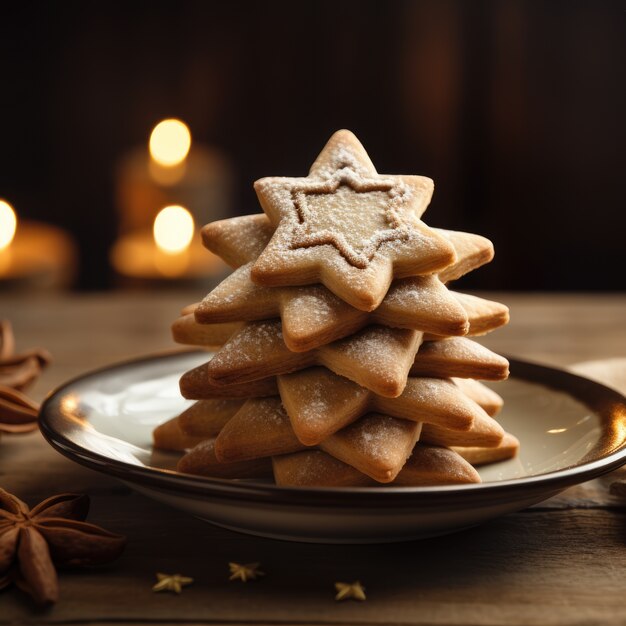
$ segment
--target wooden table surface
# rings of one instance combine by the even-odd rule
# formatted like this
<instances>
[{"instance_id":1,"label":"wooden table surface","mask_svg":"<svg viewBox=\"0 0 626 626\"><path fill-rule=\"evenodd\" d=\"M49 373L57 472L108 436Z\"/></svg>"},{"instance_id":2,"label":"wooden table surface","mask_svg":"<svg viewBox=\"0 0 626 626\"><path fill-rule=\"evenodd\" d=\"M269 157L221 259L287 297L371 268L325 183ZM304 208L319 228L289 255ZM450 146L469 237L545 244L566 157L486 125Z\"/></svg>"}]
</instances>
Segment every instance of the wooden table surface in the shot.
<instances>
[{"instance_id":1,"label":"wooden table surface","mask_svg":"<svg viewBox=\"0 0 626 626\"><path fill-rule=\"evenodd\" d=\"M401 544L370 546L320 546L260 539L219 529L139 495L111 478L74 464L54 452L37 433L21 437L4 437L0 442L0 485L32 504L51 494L68 491L89 493L93 502L89 520L129 537L123 558L103 569L60 574L61 599L53 609L38 611L15 588L0 593L0 624L155 624L539 624L626 624L626 501L610 495L607 489L618 473L581 485L535 507L454 535ZM32 392L37 399L68 378L118 360L173 347L167 328L181 306L198 298L196 293L163 293L44 297L0 296L0 317L12 319L20 347L45 346L54 354L54 362ZM496 351L550 364L565 365L584 360L626 356L626 296L584 295L496 295L511 307L512 324L484 339L484 343ZM180 596L151 592L156 571L181 573L196 579ZM267 577L245 585L228 581L228 561L261 561ZM366 585L367 602L334 602L334 582L358 580Z\"/></svg>"}]
</instances>

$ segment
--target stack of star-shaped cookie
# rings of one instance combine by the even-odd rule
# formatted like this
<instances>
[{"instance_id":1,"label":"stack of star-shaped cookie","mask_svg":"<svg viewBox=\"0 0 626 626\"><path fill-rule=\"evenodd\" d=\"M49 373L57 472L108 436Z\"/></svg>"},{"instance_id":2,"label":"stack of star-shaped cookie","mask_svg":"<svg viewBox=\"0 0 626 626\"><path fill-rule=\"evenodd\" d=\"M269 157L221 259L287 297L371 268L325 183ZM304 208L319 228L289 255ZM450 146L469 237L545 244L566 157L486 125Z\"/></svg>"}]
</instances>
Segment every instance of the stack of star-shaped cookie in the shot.
<instances>
[{"instance_id":1,"label":"stack of star-shaped cookie","mask_svg":"<svg viewBox=\"0 0 626 626\"><path fill-rule=\"evenodd\" d=\"M187 411L154 431L157 447L188 450L179 462L179 471L218 477L243 478L270 475L281 485L314 486L357 486L391 482L401 485L449 484L481 481L473 466L514 456L519 443L494 420L503 400L476 380L502 380L508 376L508 362L468 337L487 333L509 321L505 305L449 290L448 283L493 259L493 246L487 239L473 234L428 228L421 219L433 192L432 180L418 176L378 175L362 145L348 130L334 134L305 178L264 178L254 185L265 213L212 222L203 229L204 245L236 269L201 302L187 308L173 326L175 340L185 344L219 348L209 362L184 374L180 383L183 396L197 401Z\"/></svg>"}]
</instances>

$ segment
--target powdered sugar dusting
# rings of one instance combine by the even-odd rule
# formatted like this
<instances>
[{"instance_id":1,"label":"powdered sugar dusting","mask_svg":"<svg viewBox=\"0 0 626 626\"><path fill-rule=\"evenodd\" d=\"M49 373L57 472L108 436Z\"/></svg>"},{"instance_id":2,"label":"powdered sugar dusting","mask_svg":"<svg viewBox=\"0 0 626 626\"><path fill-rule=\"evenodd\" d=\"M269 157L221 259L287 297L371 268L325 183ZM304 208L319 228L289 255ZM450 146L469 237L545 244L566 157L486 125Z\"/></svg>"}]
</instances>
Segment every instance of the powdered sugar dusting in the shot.
<instances>
[{"instance_id":1,"label":"powdered sugar dusting","mask_svg":"<svg viewBox=\"0 0 626 626\"><path fill-rule=\"evenodd\" d=\"M427 298L429 303L432 289L432 278L428 277L417 277L412 279L406 279L395 282L389 290L385 299L385 303L393 305L401 304L404 306L420 306Z\"/></svg>"},{"instance_id":2,"label":"powdered sugar dusting","mask_svg":"<svg viewBox=\"0 0 626 626\"><path fill-rule=\"evenodd\" d=\"M283 310L283 318L285 322L289 321L289 325L310 333L314 333L317 329L336 324L341 320L341 316L349 307L328 290L320 286L313 286L308 288L294 290L290 292Z\"/></svg>"},{"instance_id":3,"label":"powdered sugar dusting","mask_svg":"<svg viewBox=\"0 0 626 626\"><path fill-rule=\"evenodd\" d=\"M263 288L256 286L250 279L250 275L251 263L243 266L237 269L205 296L200 306L204 311L218 307L227 307L235 302L244 301L262 291Z\"/></svg>"},{"instance_id":4,"label":"powdered sugar dusting","mask_svg":"<svg viewBox=\"0 0 626 626\"><path fill-rule=\"evenodd\" d=\"M339 169L348 168L362 176L368 175L372 174L371 168L355 155L353 147L346 143L338 140L334 144L329 158L326 163L315 167L315 176L324 179L329 179L333 177Z\"/></svg>"},{"instance_id":5,"label":"powdered sugar dusting","mask_svg":"<svg viewBox=\"0 0 626 626\"><path fill-rule=\"evenodd\" d=\"M290 428L289 418L278 397L251 400L246 408L246 415L252 425L257 424L282 428Z\"/></svg>"},{"instance_id":6,"label":"powdered sugar dusting","mask_svg":"<svg viewBox=\"0 0 626 626\"><path fill-rule=\"evenodd\" d=\"M297 417L299 421L304 423L310 427L315 427L332 420L334 411L337 409L335 398L327 387L321 381L301 381L298 392L306 397L306 402L299 404Z\"/></svg>"},{"instance_id":7,"label":"powdered sugar dusting","mask_svg":"<svg viewBox=\"0 0 626 626\"><path fill-rule=\"evenodd\" d=\"M502 365L507 363L506 359L488 349L475 341L462 337L458 337L435 341L430 341L423 344L423 355L432 354L444 359L460 361L465 361L469 363L491 364L495 363ZM421 358L419 352L417 358Z\"/></svg>"},{"instance_id":8,"label":"powdered sugar dusting","mask_svg":"<svg viewBox=\"0 0 626 626\"><path fill-rule=\"evenodd\" d=\"M281 194L281 212L292 221L290 248L294 249L311 247L328 244L333 245L349 264L362 269L367 266L382 243L394 240L404 240L409 236L407 220L400 209L411 200L411 190L400 180L390 181L380 178L364 178L358 171L344 166L327 179L305 179L291 186L289 200Z\"/></svg>"},{"instance_id":9,"label":"powdered sugar dusting","mask_svg":"<svg viewBox=\"0 0 626 626\"><path fill-rule=\"evenodd\" d=\"M203 228L202 232L204 241L207 248L219 254L228 263L237 266L256 260L270 240L274 230L264 213L231 218L212 223Z\"/></svg>"},{"instance_id":10,"label":"powdered sugar dusting","mask_svg":"<svg viewBox=\"0 0 626 626\"><path fill-rule=\"evenodd\" d=\"M446 419L442 420L447 422L451 416L466 419L473 419L475 415L481 415L480 407L471 402L449 379L410 377L402 397L410 400L416 410L421 421L427 422L438 423L442 421L441 415Z\"/></svg>"},{"instance_id":11,"label":"powdered sugar dusting","mask_svg":"<svg viewBox=\"0 0 626 626\"><path fill-rule=\"evenodd\" d=\"M281 393L289 397L293 415L299 423L314 430L324 428L344 419L347 411L354 408L359 402L365 401L369 394L367 390L340 376L333 374L324 368L311 368L281 380Z\"/></svg>"},{"instance_id":12,"label":"powdered sugar dusting","mask_svg":"<svg viewBox=\"0 0 626 626\"><path fill-rule=\"evenodd\" d=\"M357 452L379 463L392 466L405 461L415 440L418 426L414 423L384 415L372 414L364 417L352 426L347 429L350 442Z\"/></svg>"},{"instance_id":13,"label":"powdered sugar dusting","mask_svg":"<svg viewBox=\"0 0 626 626\"><path fill-rule=\"evenodd\" d=\"M262 364L269 353L277 349L284 349L284 344L280 321L269 320L247 324L227 342L209 363L209 367L214 366L227 367L231 365L240 366L244 364L257 363Z\"/></svg>"},{"instance_id":14,"label":"powdered sugar dusting","mask_svg":"<svg viewBox=\"0 0 626 626\"><path fill-rule=\"evenodd\" d=\"M397 241L404 241L412 236L415 213L411 209L414 200L412 186L405 184L402 177L378 176L366 156L358 157L353 146L340 141L331 141L319 157L309 178L266 178L256 182L256 188L263 205L274 222L290 222L287 246L290 250L332 245L349 264L362 270L368 265L382 244Z\"/></svg>"},{"instance_id":15,"label":"powdered sugar dusting","mask_svg":"<svg viewBox=\"0 0 626 626\"><path fill-rule=\"evenodd\" d=\"M419 335L417 331L401 329L393 329L381 326L371 326L358 333L344 340L336 342L328 347L331 352L337 351L355 363L363 370L368 370L373 374L385 380L396 377L398 367L404 367L403 360L411 360L417 350Z\"/></svg>"}]
</instances>

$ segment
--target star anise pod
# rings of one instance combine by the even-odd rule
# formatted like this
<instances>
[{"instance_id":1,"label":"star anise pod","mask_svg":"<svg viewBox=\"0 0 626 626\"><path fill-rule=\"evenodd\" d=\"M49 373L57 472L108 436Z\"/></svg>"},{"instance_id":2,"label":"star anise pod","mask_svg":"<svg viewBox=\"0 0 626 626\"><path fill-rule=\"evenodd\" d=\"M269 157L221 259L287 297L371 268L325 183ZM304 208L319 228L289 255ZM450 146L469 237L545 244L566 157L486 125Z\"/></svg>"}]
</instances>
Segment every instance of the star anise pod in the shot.
<instances>
[{"instance_id":1,"label":"star anise pod","mask_svg":"<svg viewBox=\"0 0 626 626\"><path fill-rule=\"evenodd\" d=\"M14 581L40 604L51 604L58 600L58 581L55 566L86 566L102 564L113 560L121 554L125 544L125 537L112 533L85 521L89 507L89 499L87 495L67 494L56 495L45 500L32 509L15 496L0 488L0 589Z\"/></svg>"},{"instance_id":2,"label":"star anise pod","mask_svg":"<svg viewBox=\"0 0 626 626\"><path fill-rule=\"evenodd\" d=\"M48 352L42 349L33 349L18 355L14 354L15 343L11 325L7 320L0 320L0 432L15 433L28 432L37 429L37 419L39 406L21 392L33 383L50 360L50 356Z\"/></svg>"},{"instance_id":3,"label":"star anise pod","mask_svg":"<svg viewBox=\"0 0 626 626\"><path fill-rule=\"evenodd\" d=\"M0 432L13 433L13 434L30 432L36 429L39 409L39 405L33 401L21 392L11 388L0 385Z\"/></svg>"}]
</instances>

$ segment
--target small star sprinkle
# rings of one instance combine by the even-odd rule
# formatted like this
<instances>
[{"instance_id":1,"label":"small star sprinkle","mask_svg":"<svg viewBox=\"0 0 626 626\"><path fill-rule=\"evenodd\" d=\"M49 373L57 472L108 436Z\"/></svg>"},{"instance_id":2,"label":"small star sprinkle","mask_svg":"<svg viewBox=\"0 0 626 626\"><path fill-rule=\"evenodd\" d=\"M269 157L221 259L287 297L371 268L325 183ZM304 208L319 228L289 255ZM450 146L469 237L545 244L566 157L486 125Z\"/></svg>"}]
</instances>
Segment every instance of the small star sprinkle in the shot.
<instances>
[{"instance_id":1,"label":"small star sprinkle","mask_svg":"<svg viewBox=\"0 0 626 626\"><path fill-rule=\"evenodd\" d=\"M365 589L358 580L350 584L349 583L339 582L335 583L335 588L337 592L335 599L339 601L350 599L361 601L366 601Z\"/></svg>"},{"instance_id":2,"label":"small star sprinkle","mask_svg":"<svg viewBox=\"0 0 626 626\"><path fill-rule=\"evenodd\" d=\"M265 573L259 570L260 563L256 562L257 563L240 564L232 562L229 562L230 575L229 580L239 580L246 583L249 580L256 580L257 577L265 575Z\"/></svg>"},{"instance_id":3,"label":"small star sprinkle","mask_svg":"<svg viewBox=\"0 0 626 626\"><path fill-rule=\"evenodd\" d=\"M194 582L193 578L183 576L179 574L170 574L158 573L156 574L158 581L152 588L153 592L172 591L177 594L181 593L183 587L190 585Z\"/></svg>"}]
</instances>

